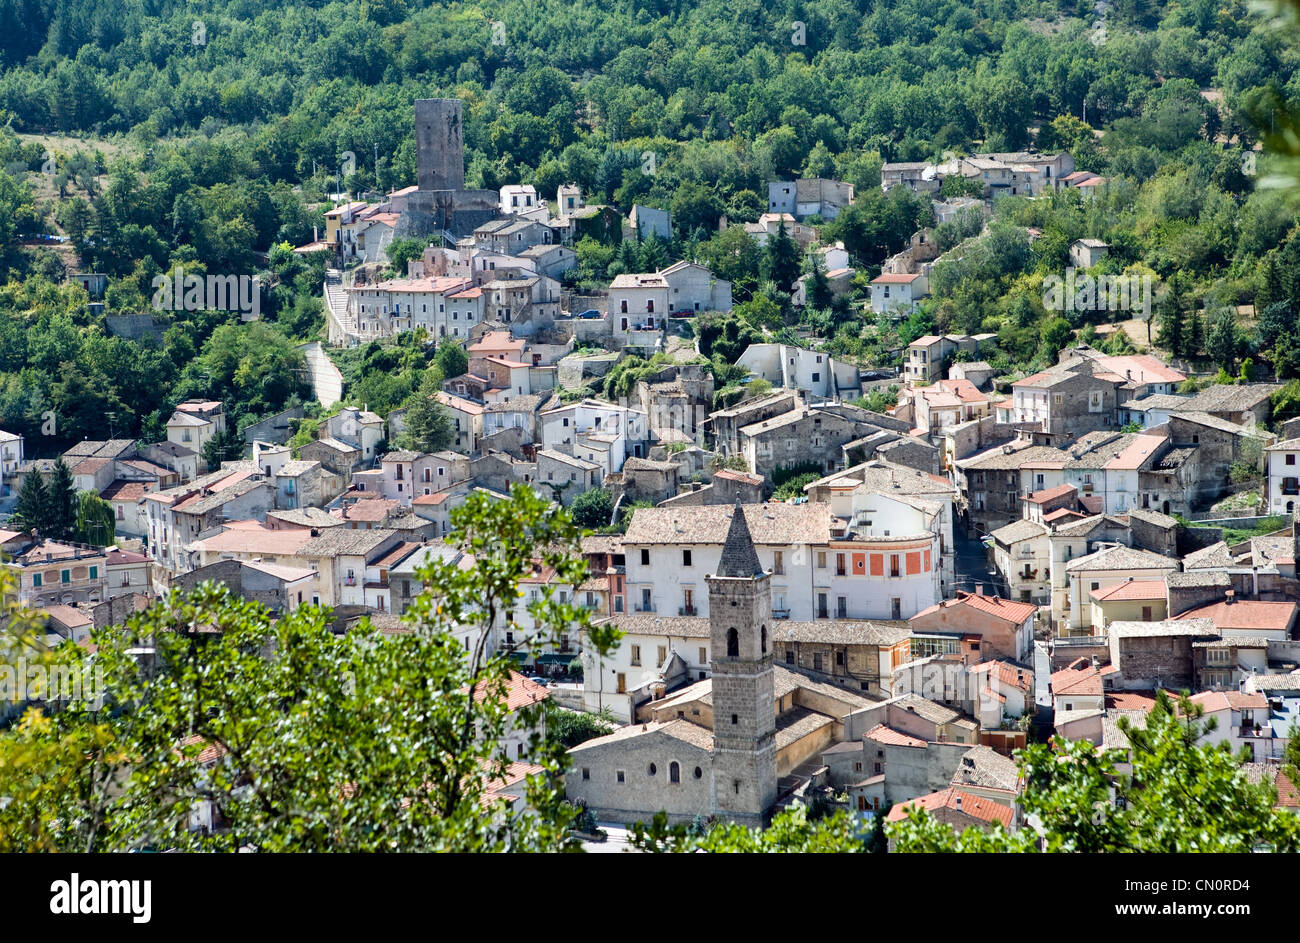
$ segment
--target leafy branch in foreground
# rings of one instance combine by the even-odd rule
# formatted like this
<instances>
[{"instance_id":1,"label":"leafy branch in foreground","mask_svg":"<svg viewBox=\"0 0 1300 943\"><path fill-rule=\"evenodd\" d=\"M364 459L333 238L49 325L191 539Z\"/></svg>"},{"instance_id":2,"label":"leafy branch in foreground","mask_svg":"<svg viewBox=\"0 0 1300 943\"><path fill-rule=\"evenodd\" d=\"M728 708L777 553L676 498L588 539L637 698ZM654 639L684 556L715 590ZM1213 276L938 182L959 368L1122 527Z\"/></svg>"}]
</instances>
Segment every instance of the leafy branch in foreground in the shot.
<instances>
[{"instance_id":1,"label":"leafy branch in foreground","mask_svg":"<svg viewBox=\"0 0 1300 943\"><path fill-rule=\"evenodd\" d=\"M581 583L585 564L574 553L579 532L566 513L519 487L507 503L475 495L453 513L451 543L474 556L472 567L435 562L421 574L427 588L407 617L410 632L380 634L366 621L342 635L331 631L326 609L307 605L274 620L264 607L211 584L171 597L96 637L95 667L103 672L109 701L102 710L81 700L52 711L34 706L16 729L0 733L0 821L0 850L89 850L160 849L296 851L566 850L574 846L567 830L575 811L565 803L557 781L567 761L563 745L541 733L552 710L549 700L509 712L505 696L512 661L487 647L491 627L514 608L535 557L556 570L556 585ZM616 630L586 625L586 611L545 591L527 606L536 624L535 645L582 628L590 644L608 649ZM543 771L526 779L527 812L493 793L512 764L500 747L507 729L531 729L528 759ZM187 827L197 811L207 806L224 825L210 833Z\"/></svg>"},{"instance_id":2,"label":"leafy branch in foreground","mask_svg":"<svg viewBox=\"0 0 1300 943\"><path fill-rule=\"evenodd\" d=\"M1100 750L1089 742L1054 739L1051 745L1031 745L1019 753L1026 786L1021 802L1028 825L1010 833L996 826L988 832L973 827L958 834L921 810L890 826L887 832L897 851L1050 852L1248 852L1261 843L1283 853L1300 849L1300 818L1275 809L1276 791L1270 783L1251 784L1240 770L1241 759L1222 746L1199 741L1214 725L1213 719L1202 723L1203 710L1184 696L1175 701L1160 691L1143 729L1122 718L1119 723L1131 744L1129 758L1120 750Z\"/></svg>"}]
</instances>

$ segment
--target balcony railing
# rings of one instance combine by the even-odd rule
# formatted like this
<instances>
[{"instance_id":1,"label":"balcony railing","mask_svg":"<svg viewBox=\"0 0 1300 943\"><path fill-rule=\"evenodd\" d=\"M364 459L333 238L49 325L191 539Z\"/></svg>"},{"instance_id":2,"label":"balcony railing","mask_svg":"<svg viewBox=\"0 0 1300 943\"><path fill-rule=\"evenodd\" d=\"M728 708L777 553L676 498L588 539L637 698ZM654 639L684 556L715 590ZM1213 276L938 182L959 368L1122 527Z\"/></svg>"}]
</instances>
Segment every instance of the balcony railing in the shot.
<instances>
[{"instance_id":1,"label":"balcony railing","mask_svg":"<svg viewBox=\"0 0 1300 943\"><path fill-rule=\"evenodd\" d=\"M654 602L650 603L639 603L635 605L634 610L635 612L648 613L653 613L656 611Z\"/></svg>"},{"instance_id":2,"label":"balcony railing","mask_svg":"<svg viewBox=\"0 0 1300 943\"><path fill-rule=\"evenodd\" d=\"M697 608L693 606L683 606L679 607L679 616L693 616L697 615Z\"/></svg>"}]
</instances>

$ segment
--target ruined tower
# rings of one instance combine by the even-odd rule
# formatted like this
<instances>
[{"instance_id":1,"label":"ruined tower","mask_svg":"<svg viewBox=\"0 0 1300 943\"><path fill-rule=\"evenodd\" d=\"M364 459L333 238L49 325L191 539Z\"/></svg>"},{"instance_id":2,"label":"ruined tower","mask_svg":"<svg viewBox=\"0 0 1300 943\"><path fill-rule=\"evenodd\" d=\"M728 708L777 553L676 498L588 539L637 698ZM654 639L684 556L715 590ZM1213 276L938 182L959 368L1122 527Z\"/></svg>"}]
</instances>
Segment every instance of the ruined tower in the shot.
<instances>
[{"instance_id":1,"label":"ruined tower","mask_svg":"<svg viewBox=\"0 0 1300 943\"><path fill-rule=\"evenodd\" d=\"M774 683L771 638L771 591L769 575L762 570L740 502L736 503L716 574L705 577L709 592L714 746L712 756L714 793L713 814L750 826L762 825L777 796Z\"/></svg>"},{"instance_id":2,"label":"ruined tower","mask_svg":"<svg viewBox=\"0 0 1300 943\"><path fill-rule=\"evenodd\" d=\"M417 158L417 181L419 190L437 191L444 190L456 191L464 189L464 150L462 120L462 103L458 98L446 99L423 99L415 101L415 127Z\"/></svg>"}]
</instances>

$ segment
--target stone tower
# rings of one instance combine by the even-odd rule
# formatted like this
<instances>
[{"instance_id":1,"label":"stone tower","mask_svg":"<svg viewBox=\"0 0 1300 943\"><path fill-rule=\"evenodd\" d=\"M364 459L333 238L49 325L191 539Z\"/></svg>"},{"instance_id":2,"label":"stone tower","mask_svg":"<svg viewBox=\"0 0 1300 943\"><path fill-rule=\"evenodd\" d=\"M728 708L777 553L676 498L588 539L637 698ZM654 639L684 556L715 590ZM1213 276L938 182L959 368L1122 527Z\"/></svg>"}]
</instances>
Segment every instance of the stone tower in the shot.
<instances>
[{"instance_id":1,"label":"stone tower","mask_svg":"<svg viewBox=\"0 0 1300 943\"><path fill-rule=\"evenodd\" d=\"M420 99L415 102L415 124L418 186L420 190L436 191L445 190L458 191L464 189L464 153L462 127L462 103L458 98L446 99Z\"/></svg>"},{"instance_id":2,"label":"stone tower","mask_svg":"<svg viewBox=\"0 0 1300 943\"><path fill-rule=\"evenodd\" d=\"M762 571L740 502L736 503L716 575L706 577L709 592L714 746L712 755L714 796L713 813L751 827L763 824L777 797L774 688L771 635L771 593L769 575Z\"/></svg>"}]
</instances>

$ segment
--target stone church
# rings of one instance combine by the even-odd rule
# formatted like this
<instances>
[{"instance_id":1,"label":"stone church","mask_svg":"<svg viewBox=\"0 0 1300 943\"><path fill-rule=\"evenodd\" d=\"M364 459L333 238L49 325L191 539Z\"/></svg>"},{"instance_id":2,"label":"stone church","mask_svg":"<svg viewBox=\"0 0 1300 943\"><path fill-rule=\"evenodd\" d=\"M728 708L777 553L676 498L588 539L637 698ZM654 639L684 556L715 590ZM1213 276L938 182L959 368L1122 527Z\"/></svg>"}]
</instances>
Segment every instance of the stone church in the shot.
<instances>
[{"instance_id":1,"label":"stone church","mask_svg":"<svg viewBox=\"0 0 1300 943\"><path fill-rule=\"evenodd\" d=\"M871 705L871 701L773 665L770 575L762 570L743 512L736 505L716 574L705 577L709 592L711 677L670 695L650 723L636 723L570 749L572 765L566 776L566 794L571 801L584 803L601 821L643 821L663 810L673 823L718 817L754 827L765 823L778 799L778 775L791 787L797 765L843 737L843 716Z\"/></svg>"}]
</instances>

